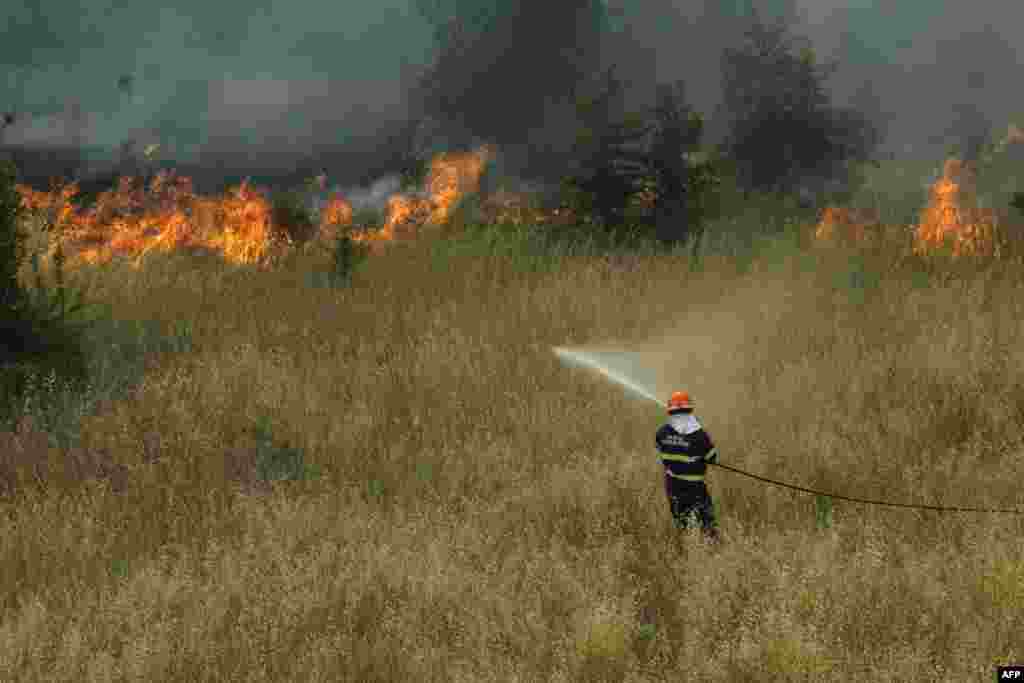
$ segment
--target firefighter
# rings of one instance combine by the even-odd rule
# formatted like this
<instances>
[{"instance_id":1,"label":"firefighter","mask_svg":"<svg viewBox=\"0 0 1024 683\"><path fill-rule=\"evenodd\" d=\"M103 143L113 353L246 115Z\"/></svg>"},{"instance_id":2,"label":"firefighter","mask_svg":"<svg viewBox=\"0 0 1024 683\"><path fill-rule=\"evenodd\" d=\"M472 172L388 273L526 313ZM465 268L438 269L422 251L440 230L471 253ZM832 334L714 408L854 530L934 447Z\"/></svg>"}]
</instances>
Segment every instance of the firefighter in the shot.
<instances>
[{"instance_id":1,"label":"firefighter","mask_svg":"<svg viewBox=\"0 0 1024 683\"><path fill-rule=\"evenodd\" d=\"M665 470L665 484L671 512L677 527L685 529L694 521L699 521L707 538L717 543L720 539L713 509L713 503L703 478L708 464L717 462L717 451L709 436L693 413L694 405L686 391L677 391L672 394L667 404L669 419L656 433L656 445Z\"/></svg>"}]
</instances>

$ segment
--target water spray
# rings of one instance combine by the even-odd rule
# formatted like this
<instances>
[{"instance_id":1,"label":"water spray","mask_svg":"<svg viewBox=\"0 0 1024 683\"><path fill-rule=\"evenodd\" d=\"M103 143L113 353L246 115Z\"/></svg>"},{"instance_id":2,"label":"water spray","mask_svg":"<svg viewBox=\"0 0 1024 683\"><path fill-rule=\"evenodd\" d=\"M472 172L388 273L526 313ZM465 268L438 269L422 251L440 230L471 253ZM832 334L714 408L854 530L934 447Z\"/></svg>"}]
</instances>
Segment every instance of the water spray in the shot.
<instances>
[{"instance_id":1,"label":"water spray","mask_svg":"<svg viewBox=\"0 0 1024 683\"><path fill-rule=\"evenodd\" d=\"M604 366L591 354L581 351L572 350L562 347L554 347L553 351L563 362L573 365L588 368L621 385L633 393L656 403L662 403L652 392L635 381L621 373Z\"/></svg>"}]
</instances>

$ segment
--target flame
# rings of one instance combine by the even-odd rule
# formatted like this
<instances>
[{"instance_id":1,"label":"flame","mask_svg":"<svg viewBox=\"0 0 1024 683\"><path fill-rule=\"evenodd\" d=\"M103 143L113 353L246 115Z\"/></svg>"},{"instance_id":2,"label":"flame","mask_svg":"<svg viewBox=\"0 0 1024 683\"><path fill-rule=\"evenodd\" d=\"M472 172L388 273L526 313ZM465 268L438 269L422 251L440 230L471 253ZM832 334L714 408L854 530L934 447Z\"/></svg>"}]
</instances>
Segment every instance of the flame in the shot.
<instances>
[{"instance_id":1,"label":"flame","mask_svg":"<svg viewBox=\"0 0 1024 683\"><path fill-rule=\"evenodd\" d=\"M458 154L443 154L433 160L427 177L426 188L433 206L429 221L433 225L442 224L448 219L459 200L468 193L476 192L479 188L479 182L485 168L493 153L491 147L485 145L470 153Z\"/></svg>"},{"instance_id":2,"label":"flame","mask_svg":"<svg viewBox=\"0 0 1024 683\"><path fill-rule=\"evenodd\" d=\"M80 209L72 202L78 191L78 184L56 185L48 192L38 192L21 185L17 186L24 207L37 215L42 212L57 225L51 250L59 242L72 264L77 260L92 264L108 262L114 255L136 253L139 257L152 250L199 249L220 251L232 262L265 263L275 242L271 221L271 206L264 193L244 182L219 199L200 198L194 194L190 178L176 176L171 172L162 172L153 178L147 188L134 177L121 177L116 188L100 194L90 209Z\"/></svg>"},{"instance_id":3,"label":"flame","mask_svg":"<svg viewBox=\"0 0 1024 683\"><path fill-rule=\"evenodd\" d=\"M856 243L861 243L876 235L881 222L878 212L873 209L862 209L846 207L830 207L825 209L815 231L815 239L823 241L846 241Z\"/></svg>"},{"instance_id":4,"label":"flame","mask_svg":"<svg viewBox=\"0 0 1024 683\"><path fill-rule=\"evenodd\" d=\"M431 161L425 182L426 197L420 197L409 194L397 194L388 199L387 214L384 224L379 232L362 238L366 241L390 241L417 237L422 227L442 225L448 221L459 201L468 194L478 191L480 180L487 165L494 155L494 149L486 144L473 151L461 153L441 153Z\"/></svg>"},{"instance_id":5,"label":"flame","mask_svg":"<svg viewBox=\"0 0 1024 683\"><path fill-rule=\"evenodd\" d=\"M395 194L388 201L387 218L381 235L381 239L392 240L399 238L415 237L420 227L425 224L432 224L434 213L438 208L436 204L429 199L421 199L401 194Z\"/></svg>"},{"instance_id":6,"label":"flame","mask_svg":"<svg viewBox=\"0 0 1024 683\"><path fill-rule=\"evenodd\" d=\"M996 238L999 218L995 210L978 207L975 202L975 179L973 170L958 159L952 158L945 162L942 176L931 186L928 205L923 210L917 225L913 227L913 253L923 254L951 241L954 256L985 253L992 254L999 250ZM877 210L837 207L829 207L824 212L815 232L815 238L820 241L845 241L858 244L885 234Z\"/></svg>"},{"instance_id":7,"label":"flame","mask_svg":"<svg viewBox=\"0 0 1024 683\"><path fill-rule=\"evenodd\" d=\"M975 207L973 202L975 177L972 170L957 158L946 160L943 176L934 183L931 189L929 204L923 211L915 233L915 253L922 253L941 245L948 240L952 241L954 256L982 253L992 253L995 246L995 234L998 220L994 210Z\"/></svg>"},{"instance_id":8,"label":"flame","mask_svg":"<svg viewBox=\"0 0 1024 683\"><path fill-rule=\"evenodd\" d=\"M333 225L342 226L346 226L352 223L353 215L353 209L350 203L340 196L335 196L328 200L321 212L321 226L328 226Z\"/></svg>"},{"instance_id":9,"label":"flame","mask_svg":"<svg viewBox=\"0 0 1024 683\"><path fill-rule=\"evenodd\" d=\"M141 256L153 250L219 251L230 262L267 265L277 246L292 244L273 223L272 206L264 189L254 187L247 180L218 197L197 197L190 179L165 170L153 178L147 186L134 177L120 177L116 188L102 193L88 210L76 207L74 200L80 190L76 183L53 182L51 189L44 193L23 185L16 186L26 209L60 227L52 233L73 266L74 262L107 263L116 254L134 254ZM388 201L386 218L379 231L352 236L375 247L399 239L416 237L423 226L442 224L449 220L456 205L464 196L477 191L483 173L495 150L486 144L471 152L440 154L431 161L422 196L395 194ZM353 223L353 206L337 194L328 199L320 213L320 237L330 237ZM322 191L328 183L325 173L311 180L311 187Z\"/></svg>"},{"instance_id":10,"label":"flame","mask_svg":"<svg viewBox=\"0 0 1024 683\"><path fill-rule=\"evenodd\" d=\"M21 195L23 207L33 213L43 214L53 226L59 229L67 225L73 217L75 208L72 202L74 197L78 194L78 183L65 183L55 179L51 184L51 190L47 192L36 191L29 187L20 184L16 185L16 191Z\"/></svg>"}]
</instances>

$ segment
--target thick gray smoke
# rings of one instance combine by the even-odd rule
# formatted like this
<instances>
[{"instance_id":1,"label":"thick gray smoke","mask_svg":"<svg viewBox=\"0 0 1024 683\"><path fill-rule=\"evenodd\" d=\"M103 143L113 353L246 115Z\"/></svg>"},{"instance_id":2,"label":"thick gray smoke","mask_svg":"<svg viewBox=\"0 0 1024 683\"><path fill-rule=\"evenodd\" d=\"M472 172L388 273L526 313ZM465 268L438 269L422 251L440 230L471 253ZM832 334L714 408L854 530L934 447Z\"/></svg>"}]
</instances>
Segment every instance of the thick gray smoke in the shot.
<instances>
[{"instance_id":1,"label":"thick gray smoke","mask_svg":"<svg viewBox=\"0 0 1024 683\"><path fill-rule=\"evenodd\" d=\"M396 175L389 175L380 178L367 186L353 186L343 187L339 185L335 185L312 197L308 206L317 217L332 196L340 196L349 202L355 212L369 210L383 214L387 207L388 199L400 190L402 180Z\"/></svg>"},{"instance_id":2,"label":"thick gray smoke","mask_svg":"<svg viewBox=\"0 0 1024 683\"><path fill-rule=\"evenodd\" d=\"M9 0L0 6L1 46L0 113L13 115L0 119L0 154L31 161L39 172L74 166L80 174L96 176L118 169L175 164L204 182L254 175L292 181L323 169L342 187L360 186L397 172L418 117L410 92L435 55L434 29L411 0L382 0L372 3L329 0L252 0L244 5L181 0L175 3L124 3L113 0ZM601 60L619 65L634 106L646 106L656 83L683 79L695 107L711 116L720 98L719 54L723 46L735 43L743 24L738 17L753 3L766 15L791 17L823 57L836 57L841 64L831 84L838 101L869 103L887 126L891 151L937 157L951 138L972 140L989 129L1004 130L1009 120L1024 114L1024 92L1019 86L1023 49L1016 35L1024 19L1024 2L938 3L933 0L736 0L607 0ZM538 139L536 155L572 132L554 108L538 130L524 130L521 137ZM432 4L499 9L507 0L443 0ZM150 143L160 143L159 152L149 159L140 153ZM525 96L511 81L506 90L509 98ZM523 42L538 39L523 25ZM718 132L712 119L707 130L712 140ZM564 49L578 48L569 34ZM503 79L514 72L503 62ZM537 75L522 72L522 83Z\"/></svg>"}]
</instances>

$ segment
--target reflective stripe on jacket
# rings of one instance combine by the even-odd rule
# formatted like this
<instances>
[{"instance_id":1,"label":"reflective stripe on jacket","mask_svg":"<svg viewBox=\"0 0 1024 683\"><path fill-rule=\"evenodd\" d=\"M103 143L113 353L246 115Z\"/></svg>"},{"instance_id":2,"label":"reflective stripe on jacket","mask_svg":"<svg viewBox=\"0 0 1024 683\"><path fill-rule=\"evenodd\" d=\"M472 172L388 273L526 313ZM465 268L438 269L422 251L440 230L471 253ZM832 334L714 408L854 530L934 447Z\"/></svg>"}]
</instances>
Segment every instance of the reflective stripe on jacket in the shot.
<instances>
[{"instance_id":1,"label":"reflective stripe on jacket","mask_svg":"<svg viewBox=\"0 0 1024 683\"><path fill-rule=\"evenodd\" d=\"M656 446L667 475L676 479L699 482L703 481L708 462L713 462L717 456L717 451L709 436L702 428L688 434L680 434L669 424L664 424L656 434Z\"/></svg>"}]
</instances>

